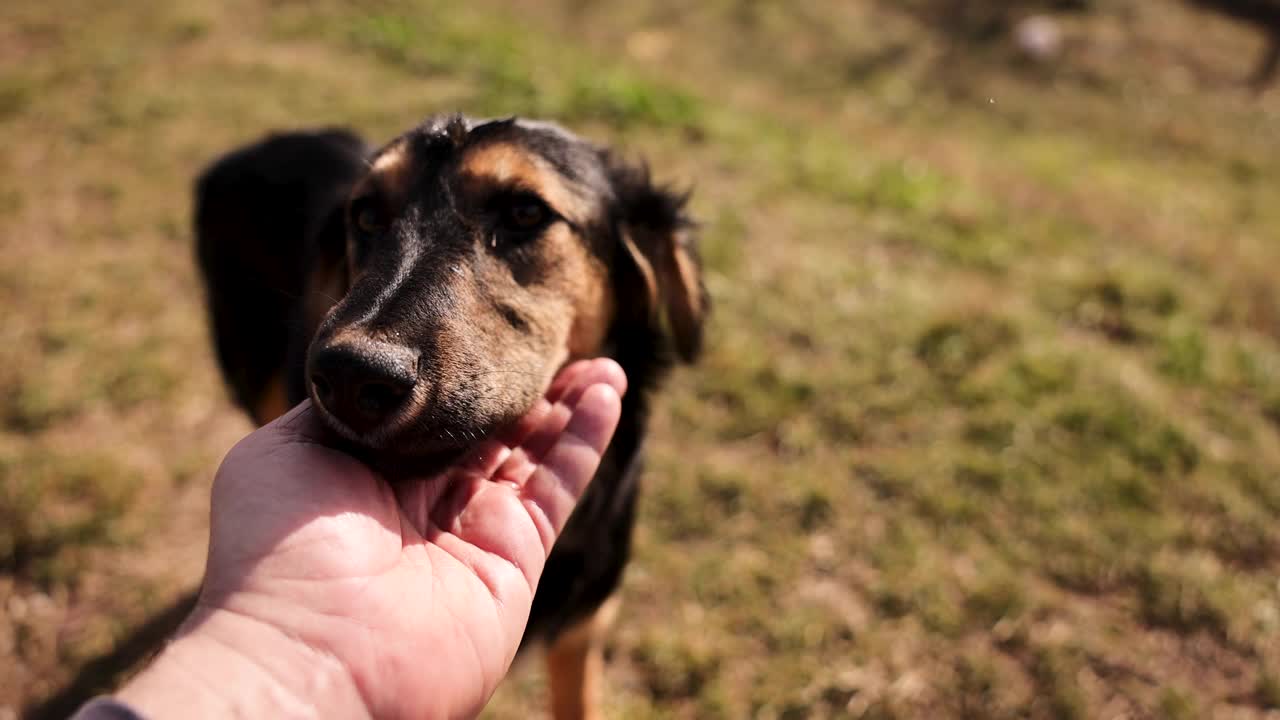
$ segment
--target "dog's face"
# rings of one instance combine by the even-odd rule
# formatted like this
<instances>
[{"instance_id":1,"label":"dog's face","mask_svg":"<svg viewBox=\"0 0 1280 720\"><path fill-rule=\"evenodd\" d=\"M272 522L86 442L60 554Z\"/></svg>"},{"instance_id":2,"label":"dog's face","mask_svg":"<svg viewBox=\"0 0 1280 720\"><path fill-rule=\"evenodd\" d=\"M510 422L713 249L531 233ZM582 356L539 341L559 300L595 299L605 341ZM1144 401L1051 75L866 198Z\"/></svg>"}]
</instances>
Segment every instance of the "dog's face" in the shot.
<instances>
[{"instance_id":1,"label":"dog's face","mask_svg":"<svg viewBox=\"0 0 1280 720\"><path fill-rule=\"evenodd\" d=\"M600 354L621 321L655 322L659 306L664 306L679 349L689 357L696 350L704 298L682 211L683 200L650 185L646 174L616 163L608 153L552 125L511 120L478 123L455 117L432 120L390 143L371 159L369 174L356 185L346 208L347 241L344 294L324 318L307 353L308 390L328 423L341 435L370 449L403 457L449 455L524 413L545 390L556 371L569 360Z\"/></svg>"}]
</instances>

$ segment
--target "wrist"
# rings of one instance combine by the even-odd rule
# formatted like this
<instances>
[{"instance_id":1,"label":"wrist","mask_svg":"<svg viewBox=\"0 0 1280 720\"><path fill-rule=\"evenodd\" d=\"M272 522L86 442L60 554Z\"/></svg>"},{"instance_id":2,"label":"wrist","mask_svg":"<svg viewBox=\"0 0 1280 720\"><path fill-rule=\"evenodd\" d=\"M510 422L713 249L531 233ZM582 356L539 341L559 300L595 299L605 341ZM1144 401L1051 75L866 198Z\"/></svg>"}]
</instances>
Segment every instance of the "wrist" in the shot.
<instances>
[{"instance_id":1,"label":"wrist","mask_svg":"<svg viewBox=\"0 0 1280 720\"><path fill-rule=\"evenodd\" d=\"M198 608L179 634L149 666L116 694L146 718L161 720L169 718L279 717L284 718L366 718L371 716L351 676L336 658L318 651L268 623L223 609Z\"/></svg>"}]
</instances>

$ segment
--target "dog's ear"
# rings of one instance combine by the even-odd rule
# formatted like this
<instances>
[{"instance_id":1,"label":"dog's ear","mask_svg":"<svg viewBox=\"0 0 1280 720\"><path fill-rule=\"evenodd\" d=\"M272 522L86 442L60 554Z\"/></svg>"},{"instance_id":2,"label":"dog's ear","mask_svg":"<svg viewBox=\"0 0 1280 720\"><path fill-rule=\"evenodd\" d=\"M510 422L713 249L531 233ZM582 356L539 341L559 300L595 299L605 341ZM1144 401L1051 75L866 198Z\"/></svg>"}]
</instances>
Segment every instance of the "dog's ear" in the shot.
<instances>
[{"instance_id":1,"label":"dog's ear","mask_svg":"<svg viewBox=\"0 0 1280 720\"><path fill-rule=\"evenodd\" d=\"M305 264L307 270L302 320L310 338L330 308L349 291L351 280L351 270L348 257L346 214L346 192L332 196L329 209L312 232L314 240Z\"/></svg>"},{"instance_id":2,"label":"dog's ear","mask_svg":"<svg viewBox=\"0 0 1280 720\"><path fill-rule=\"evenodd\" d=\"M367 172L367 148L362 138L339 128L273 134L224 155L203 172L195 186L195 230L198 262L207 292L209 316L221 368L239 403L264 423L280 408L301 400L306 391L290 392L289 403L271 398L282 376L303 378L294 357L300 358L320 315L345 291L343 206L352 186Z\"/></svg>"},{"instance_id":3,"label":"dog's ear","mask_svg":"<svg viewBox=\"0 0 1280 720\"><path fill-rule=\"evenodd\" d=\"M692 362L701 350L704 319L709 309L708 297L703 284L700 259L697 251L695 225L686 212L688 194L653 184L646 164L624 162L611 153L604 152L605 165L619 206L618 232L623 251L621 259L636 282L626 284L639 287L638 307L622 309L643 314L647 322L657 326L665 319L678 354L686 362Z\"/></svg>"}]
</instances>

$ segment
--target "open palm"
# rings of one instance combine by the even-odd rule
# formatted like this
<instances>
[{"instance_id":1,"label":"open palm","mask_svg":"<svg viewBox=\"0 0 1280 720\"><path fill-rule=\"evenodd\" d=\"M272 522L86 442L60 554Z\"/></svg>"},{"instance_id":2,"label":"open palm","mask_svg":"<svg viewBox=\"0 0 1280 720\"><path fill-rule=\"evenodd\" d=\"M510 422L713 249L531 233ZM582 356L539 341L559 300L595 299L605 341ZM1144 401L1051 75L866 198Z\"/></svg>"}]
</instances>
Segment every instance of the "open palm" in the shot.
<instances>
[{"instance_id":1,"label":"open palm","mask_svg":"<svg viewBox=\"0 0 1280 720\"><path fill-rule=\"evenodd\" d=\"M575 362L560 373L544 399L517 424L441 475L391 484L358 460L322 444L323 431L308 402L240 442L226 458L215 480L209 563L197 616L228 613L263 623L337 660L350 675L367 709L376 717L457 717L477 714L507 671L519 644L545 560L579 496L594 473L617 422L626 378L612 360Z\"/></svg>"}]
</instances>

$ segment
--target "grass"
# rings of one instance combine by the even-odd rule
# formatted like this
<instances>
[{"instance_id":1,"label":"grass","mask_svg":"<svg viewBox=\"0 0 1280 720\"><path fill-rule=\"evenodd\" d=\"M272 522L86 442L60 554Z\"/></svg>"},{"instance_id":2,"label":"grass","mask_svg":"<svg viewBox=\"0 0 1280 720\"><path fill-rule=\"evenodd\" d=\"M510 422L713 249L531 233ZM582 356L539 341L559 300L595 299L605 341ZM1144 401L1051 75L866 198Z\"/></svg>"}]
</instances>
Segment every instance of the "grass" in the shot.
<instances>
[{"instance_id":1,"label":"grass","mask_svg":"<svg viewBox=\"0 0 1280 720\"><path fill-rule=\"evenodd\" d=\"M71 10L18 1L0 11L0 151L0 302L12 312L0 326L0 605L0 651L14 671L0 680L0 714L43 695L200 577L208 481L219 457L248 426L228 405L213 366L190 258L187 183L215 154L268 128L347 123L380 141L438 110L544 116L649 157L659 178L693 186L715 315L701 365L677 375L659 403L636 550L610 651L608 710L620 717L1092 717L1119 709L1137 716L1260 715L1277 704L1280 627L1280 295L1275 286L1280 94L1253 98L1239 88L1248 31L1171 5L1119 2L1063 22L1077 49L1052 67L1028 67L996 36L980 51L920 20L919 3L640 2L623 6L554 1L533 10L504 0L454 6L427 0L395 0L358 11L334 2L101 6L77 0L94 24L68 24ZM532 663L499 692L491 717L522 717L545 696Z\"/></svg>"},{"instance_id":2,"label":"grass","mask_svg":"<svg viewBox=\"0 0 1280 720\"><path fill-rule=\"evenodd\" d=\"M63 578L72 579L82 570L80 549L87 546L112 546L123 541L117 529L118 519L135 500L135 488L127 469L116 466L113 458L57 450L36 445L12 456L0 456L0 524L4 529L0 534L0 566L39 585L47 586Z\"/></svg>"}]
</instances>

